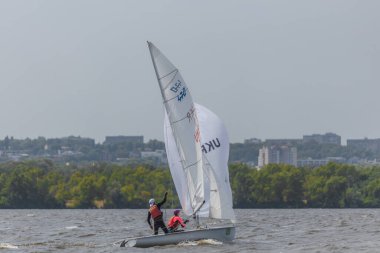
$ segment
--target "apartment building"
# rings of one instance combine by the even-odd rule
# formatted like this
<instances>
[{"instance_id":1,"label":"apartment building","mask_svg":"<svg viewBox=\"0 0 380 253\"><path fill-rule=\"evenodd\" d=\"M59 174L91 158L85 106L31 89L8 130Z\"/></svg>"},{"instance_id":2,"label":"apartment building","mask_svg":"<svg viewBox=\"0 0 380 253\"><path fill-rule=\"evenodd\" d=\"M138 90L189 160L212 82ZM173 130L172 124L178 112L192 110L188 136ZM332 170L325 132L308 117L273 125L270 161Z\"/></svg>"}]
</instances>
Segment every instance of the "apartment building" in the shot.
<instances>
[{"instance_id":1,"label":"apartment building","mask_svg":"<svg viewBox=\"0 0 380 253\"><path fill-rule=\"evenodd\" d=\"M292 165L297 166L297 148L288 146L287 145L283 145L281 146L271 146L269 147L265 146L259 150L258 163L258 167L260 168L266 165L271 163L276 164L288 164Z\"/></svg>"}]
</instances>

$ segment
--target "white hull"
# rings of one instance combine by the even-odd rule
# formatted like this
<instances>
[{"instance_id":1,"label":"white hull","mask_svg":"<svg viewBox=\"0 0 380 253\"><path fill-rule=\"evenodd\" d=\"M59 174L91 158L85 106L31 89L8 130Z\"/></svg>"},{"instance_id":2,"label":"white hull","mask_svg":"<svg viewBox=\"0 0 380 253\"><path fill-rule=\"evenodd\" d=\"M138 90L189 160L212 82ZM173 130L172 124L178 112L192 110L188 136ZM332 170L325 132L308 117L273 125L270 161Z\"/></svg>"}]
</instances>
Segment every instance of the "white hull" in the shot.
<instances>
[{"instance_id":1,"label":"white hull","mask_svg":"<svg viewBox=\"0 0 380 253\"><path fill-rule=\"evenodd\" d=\"M190 241L196 241L206 239L213 239L219 241L226 242L234 240L235 236L235 226L226 226L227 227L204 228L206 229L190 230L181 232L177 232L164 235L157 235L141 237L133 238L124 240L119 247L125 247L126 245L129 247L138 247L145 248L155 246L160 246L173 244L177 244L181 242Z\"/></svg>"}]
</instances>

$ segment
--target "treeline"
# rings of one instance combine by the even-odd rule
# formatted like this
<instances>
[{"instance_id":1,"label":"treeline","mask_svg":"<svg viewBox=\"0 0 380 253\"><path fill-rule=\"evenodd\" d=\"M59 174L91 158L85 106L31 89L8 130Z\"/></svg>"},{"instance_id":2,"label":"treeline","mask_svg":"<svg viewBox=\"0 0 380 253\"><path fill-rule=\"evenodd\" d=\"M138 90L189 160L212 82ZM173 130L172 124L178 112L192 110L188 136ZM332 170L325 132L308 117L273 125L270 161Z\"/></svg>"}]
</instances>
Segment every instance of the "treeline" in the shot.
<instances>
[{"instance_id":1,"label":"treeline","mask_svg":"<svg viewBox=\"0 0 380 253\"><path fill-rule=\"evenodd\" d=\"M47 160L0 164L0 208L147 208L147 201L153 197L160 200L166 190L170 193L166 207L171 208L179 207L179 203L168 168L158 168L147 165L131 166L120 166L107 163L87 165L83 167L72 165L66 166L53 163ZM380 207L380 167L361 168L339 164L331 163L315 169L305 168L298 168L287 165L269 165L260 170L241 164L230 165L230 180L233 193L234 208L302 208L306 207L335 208Z\"/></svg>"},{"instance_id":2,"label":"treeline","mask_svg":"<svg viewBox=\"0 0 380 253\"><path fill-rule=\"evenodd\" d=\"M230 175L234 196L234 206L240 208L299 208L303 207L322 208L355 208L380 207L380 167L356 167L343 164L330 163L314 169L306 168L298 168L288 165L283 165L271 164L260 170L253 169L244 165L234 165L230 167Z\"/></svg>"},{"instance_id":3,"label":"treeline","mask_svg":"<svg viewBox=\"0 0 380 253\"><path fill-rule=\"evenodd\" d=\"M124 167L106 163L89 165L82 167L78 167L75 165L64 166L66 165L55 164L48 160L32 161L0 164L0 208L145 208L149 199L153 197L160 199L167 190L171 198L168 202L169 205L178 206L177 197L175 196L174 187L168 168L156 168L146 165L147 166Z\"/></svg>"}]
</instances>

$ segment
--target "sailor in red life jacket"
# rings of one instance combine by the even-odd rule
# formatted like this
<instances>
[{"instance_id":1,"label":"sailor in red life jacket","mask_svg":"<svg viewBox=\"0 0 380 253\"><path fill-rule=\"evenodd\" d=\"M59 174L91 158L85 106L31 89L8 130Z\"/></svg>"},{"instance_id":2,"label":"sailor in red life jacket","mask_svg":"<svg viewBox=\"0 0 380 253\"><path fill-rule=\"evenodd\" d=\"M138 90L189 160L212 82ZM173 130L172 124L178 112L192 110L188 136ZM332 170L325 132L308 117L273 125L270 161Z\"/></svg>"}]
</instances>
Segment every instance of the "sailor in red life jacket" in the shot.
<instances>
[{"instance_id":1,"label":"sailor in red life jacket","mask_svg":"<svg viewBox=\"0 0 380 253\"><path fill-rule=\"evenodd\" d=\"M180 210L175 210L174 212L174 216L171 217L168 223L168 227L170 232L178 232L178 230L180 224L182 228L185 228L188 221L187 218L184 222L183 219L178 215L180 214Z\"/></svg>"},{"instance_id":2,"label":"sailor in red life jacket","mask_svg":"<svg viewBox=\"0 0 380 253\"><path fill-rule=\"evenodd\" d=\"M157 203L156 203L154 199L150 199L149 202L150 208L148 212L148 214L147 221L151 229L154 229L154 236L158 234L158 229L161 228L164 232L166 234L168 233L168 229L167 229L163 220L162 214L161 207L166 201L168 192L165 192L165 194L164 198L161 202ZM154 228L152 226L151 222L151 218L153 218L154 223L153 224Z\"/></svg>"}]
</instances>

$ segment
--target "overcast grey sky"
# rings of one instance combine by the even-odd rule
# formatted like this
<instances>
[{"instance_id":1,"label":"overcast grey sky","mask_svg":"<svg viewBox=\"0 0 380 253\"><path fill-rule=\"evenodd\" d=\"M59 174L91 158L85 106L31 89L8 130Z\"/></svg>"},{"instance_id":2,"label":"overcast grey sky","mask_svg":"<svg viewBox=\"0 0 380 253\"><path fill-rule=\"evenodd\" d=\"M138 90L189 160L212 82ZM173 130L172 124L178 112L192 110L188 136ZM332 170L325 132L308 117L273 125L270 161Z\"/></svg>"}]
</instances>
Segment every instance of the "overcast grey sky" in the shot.
<instances>
[{"instance_id":1,"label":"overcast grey sky","mask_svg":"<svg viewBox=\"0 0 380 253\"><path fill-rule=\"evenodd\" d=\"M101 143L106 135L144 135L146 141L153 139L163 140L163 107L160 93L146 42L150 40L179 68L192 93L193 99L217 113L225 122L232 142L241 142L249 138L301 138L305 134L335 132L344 138L380 138L380 118L377 111L380 106L380 1L355 1L349 0L327 1L253 1L164 1L160 0L144 1L109 1L83 0L59 1L1 0L0 5L0 73L1 111L0 138L11 135L16 138L61 137L71 135L94 138Z\"/></svg>"}]
</instances>

